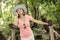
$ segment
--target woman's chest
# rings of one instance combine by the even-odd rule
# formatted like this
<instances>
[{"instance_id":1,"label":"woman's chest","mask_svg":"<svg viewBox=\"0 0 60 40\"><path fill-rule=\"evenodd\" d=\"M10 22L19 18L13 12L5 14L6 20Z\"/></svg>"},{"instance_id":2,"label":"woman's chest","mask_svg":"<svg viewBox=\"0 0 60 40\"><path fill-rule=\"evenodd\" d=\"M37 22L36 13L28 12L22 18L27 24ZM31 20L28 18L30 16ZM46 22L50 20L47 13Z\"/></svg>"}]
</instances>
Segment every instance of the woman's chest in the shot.
<instances>
[{"instance_id":1,"label":"woman's chest","mask_svg":"<svg viewBox=\"0 0 60 40\"><path fill-rule=\"evenodd\" d=\"M20 19L19 18L18 24L21 26L30 26L30 22L29 22L28 18L26 18L22 20Z\"/></svg>"}]
</instances>

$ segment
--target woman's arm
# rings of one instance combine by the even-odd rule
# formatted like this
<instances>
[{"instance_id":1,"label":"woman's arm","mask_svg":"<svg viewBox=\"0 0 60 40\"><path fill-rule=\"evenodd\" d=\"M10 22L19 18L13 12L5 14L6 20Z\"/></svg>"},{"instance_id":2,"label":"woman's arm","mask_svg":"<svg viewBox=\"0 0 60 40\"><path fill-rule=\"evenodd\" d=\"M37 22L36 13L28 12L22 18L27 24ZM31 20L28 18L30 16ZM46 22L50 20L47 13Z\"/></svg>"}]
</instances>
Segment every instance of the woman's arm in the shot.
<instances>
[{"instance_id":1,"label":"woman's arm","mask_svg":"<svg viewBox=\"0 0 60 40\"><path fill-rule=\"evenodd\" d=\"M14 20L10 25L9 23L9 27L13 29L17 29L18 27L18 21L16 16Z\"/></svg>"},{"instance_id":2,"label":"woman's arm","mask_svg":"<svg viewBox=\"0 0 60 40\"><path fill-rule=\"evenodd\" d=\"M10 24L9 25L10 28L13 29L18 29L18 20L16 16L15 17L14 21Z\"/></svg>"},{"instance_id":3,"label":"woman's arm","mask_svg":"<svg viewBox=\"0 0 60 40\"><path fill-rule=\"evenodd\" d=\"M43 22L39 20L37 20L33 18L32 17L31 21L37 23L37 24L48 25L48 23Z\"/></svg>"},{"instance_id":4,"label":"woman's arm","mask_svg":"<svg viewBox=\"0 0 60 40\"><path fill-rule=\"evenodd\" d=\"M15 18L13 22L13 25L16 27L18 27L18 19L16 15Z\"/></svg>"}]
</instances>

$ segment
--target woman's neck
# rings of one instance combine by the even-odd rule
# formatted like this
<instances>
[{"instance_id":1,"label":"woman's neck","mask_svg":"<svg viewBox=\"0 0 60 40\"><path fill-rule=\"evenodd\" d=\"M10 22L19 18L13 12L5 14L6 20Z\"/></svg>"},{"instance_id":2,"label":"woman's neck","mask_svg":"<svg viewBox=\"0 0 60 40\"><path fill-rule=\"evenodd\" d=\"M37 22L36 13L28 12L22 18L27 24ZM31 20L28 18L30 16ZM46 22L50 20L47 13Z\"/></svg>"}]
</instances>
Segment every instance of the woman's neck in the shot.
<instances>
[{"instance_id":1,"label":"woman's neck","mask_svg":"<svg viewBox=\"0 0 60 40\"><path fill-rule=\"evenodd\" d=\"M24 15L20 15L20 18L23 19L24 19L25 16Z\"/></svg>"}]
</instances>

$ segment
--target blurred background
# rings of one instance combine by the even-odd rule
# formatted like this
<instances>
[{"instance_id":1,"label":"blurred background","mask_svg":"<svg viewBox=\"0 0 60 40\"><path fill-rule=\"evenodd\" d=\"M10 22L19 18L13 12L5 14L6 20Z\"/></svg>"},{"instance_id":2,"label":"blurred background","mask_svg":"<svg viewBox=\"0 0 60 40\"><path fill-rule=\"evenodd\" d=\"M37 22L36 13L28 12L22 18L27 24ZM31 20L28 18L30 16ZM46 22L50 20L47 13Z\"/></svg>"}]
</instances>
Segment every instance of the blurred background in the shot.
<instances>
[{"instance_id":1,"label":"blurred background","mask_svg":"<svg viewBox=\"0 0 60 40\"><path fill-rule=\"evenodd\" d=\"M60 0L0 0L0 31L1 31L3 35L5 35L6 38L9 38L7 37L11 35L11 30L10 29L12 28L9 28L9 24L13 22L15 16L13 14L13 8L17 5L23 4L26 5L27 9L27 14L32 16L34 18L38 20L42 20L41 16L43 16L48 20L52 20L52 23L54 27L54 31L55 29L59 34L60 32L59 33L60 29ZM38 38L39 39L40 38L42 40L49 40L49 34L47 34L45 29L43 25L41 25L31 22L31 27L33 31L36 38L37 39ZM18 36L19 33L20 32L16 32ZM36 35L40 35L41 36L36 36ZM56 40L58 40L57 38ZM48 29L48 28L47 27L47 29ZM17 29L17 31L18 31L18 30Z\"/></svg>"}]
</instances>

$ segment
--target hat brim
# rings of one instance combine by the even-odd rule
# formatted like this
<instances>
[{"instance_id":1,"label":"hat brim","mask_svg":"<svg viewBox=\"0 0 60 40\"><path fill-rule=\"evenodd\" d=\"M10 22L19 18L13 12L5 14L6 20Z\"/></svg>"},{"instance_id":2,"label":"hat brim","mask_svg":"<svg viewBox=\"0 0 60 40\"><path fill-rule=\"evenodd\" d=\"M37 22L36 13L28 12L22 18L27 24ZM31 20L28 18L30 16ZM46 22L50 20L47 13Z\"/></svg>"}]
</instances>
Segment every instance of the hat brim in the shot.
<instances>
[{"instance_id":1,"label":"hat brim","mask_svg":"<svg viewBox=\"0 0 60 40\"><path fill-rule=\"evenodd\" d=\"M16 15L16 10L20 8L24 10L24 12L27 12L26 6L24 5L17 5L13 10L14 15Z\"/></svg>"}]
</instances>

